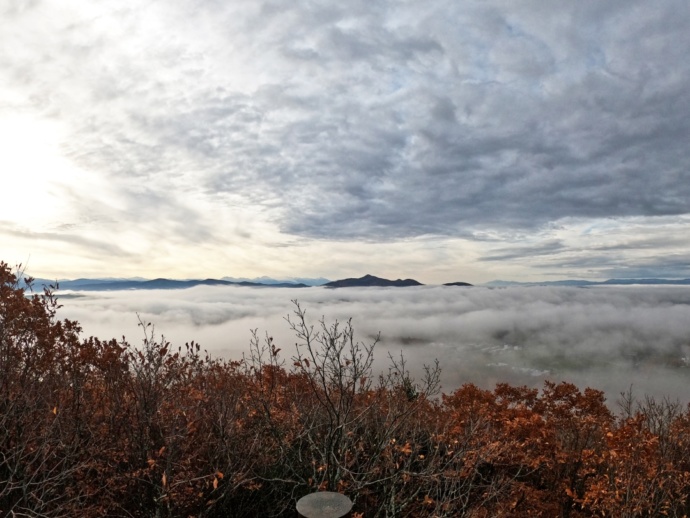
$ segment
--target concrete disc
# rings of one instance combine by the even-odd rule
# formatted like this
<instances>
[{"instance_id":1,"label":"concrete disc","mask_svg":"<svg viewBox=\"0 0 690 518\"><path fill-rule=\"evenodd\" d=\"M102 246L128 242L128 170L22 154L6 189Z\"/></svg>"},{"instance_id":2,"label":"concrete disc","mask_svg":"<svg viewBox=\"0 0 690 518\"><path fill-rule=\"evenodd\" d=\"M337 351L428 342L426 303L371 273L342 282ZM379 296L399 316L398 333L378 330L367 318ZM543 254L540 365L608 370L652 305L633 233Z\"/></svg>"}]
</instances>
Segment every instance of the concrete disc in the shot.
<instances>
[{"instance_id":1,"label":"concrete disc","mask_svg":"<svg viewBox=\"0 0 690 518\"><path fill-rule=\"evenodd\" d=\"M350 499L345 495L335 492L317 492L302 497L297 503L296 507L299 514L306 518L340 518L347 514L351 509L353 505Z\"/></svg>"}]
</instances>

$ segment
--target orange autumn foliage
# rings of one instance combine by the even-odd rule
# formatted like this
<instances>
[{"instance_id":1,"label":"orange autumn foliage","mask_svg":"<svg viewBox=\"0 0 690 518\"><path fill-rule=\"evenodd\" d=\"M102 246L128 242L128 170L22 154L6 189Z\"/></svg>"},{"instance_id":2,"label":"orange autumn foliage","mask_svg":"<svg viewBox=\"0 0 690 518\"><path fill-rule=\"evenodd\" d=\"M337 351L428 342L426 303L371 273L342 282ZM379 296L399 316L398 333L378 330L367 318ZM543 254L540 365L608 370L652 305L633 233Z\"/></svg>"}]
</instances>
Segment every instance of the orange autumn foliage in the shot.
<instances>
[{"instance_id":1,"label":"orange autumn foliage","mask_svg":"<svg viewBox=\"0 0 690 518\"><path fill-rule=\"evenodd\" d=\"M226 517L294 516L296 500L311 491L329 489L346 493L354 502L353 517L421 516L438 517L680 517L690 515L690 410L671 403L648 399L636 406L631 402L618 417L609 410L601 392L564 383L546 383L542 390L500 384L492 391L467 384L450 394L438 395L439 366L428 366L421 381L412 379L403 358L391 358L391 370L377 377L371 370L374 345L357 342L351 322L311 326L299 304L288 322L300 341L287 369L273 338L253 335L246 357L237 362L212 358L193 342L177 349L142 321L143 344L81 337L78 323L56 319L57 301L50 291L33 295L5 263L0 263L0 516Z\"/></svg>"}]
</instances>

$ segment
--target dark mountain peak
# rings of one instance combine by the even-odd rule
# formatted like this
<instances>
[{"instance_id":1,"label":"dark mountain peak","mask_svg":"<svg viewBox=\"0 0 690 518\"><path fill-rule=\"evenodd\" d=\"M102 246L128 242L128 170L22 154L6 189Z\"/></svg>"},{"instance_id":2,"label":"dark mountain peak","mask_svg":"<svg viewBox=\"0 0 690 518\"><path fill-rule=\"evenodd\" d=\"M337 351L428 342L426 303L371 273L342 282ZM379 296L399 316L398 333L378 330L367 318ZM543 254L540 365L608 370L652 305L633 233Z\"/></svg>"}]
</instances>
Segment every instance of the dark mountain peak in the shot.
<instances>
[{"instance_id":1,"label":"dark mountain peak","mask_svg":"<svg viewBox=\"0 0 690 518\"><path fill-rule=\"evenodd\" d=\"M459 282L455 282L445 283L444 286L464 286L468 287L469 286L474 286L471 284L466 282L462 282L458 281Z\"/></svg>"},{"instance_id":2,"label":"dark mountain peak","mask_svg":"<svg viewBox=\"0 0 690 518\"><path fill-rule=\"evenodd\" d=\"M360 278L348 278L335 281L324 284L324 286L332 288L349 287L399 287L418 286L423 285L414 279L403 279L392 280L381 278L368 274Z\"/></svg>"}]
</instances>

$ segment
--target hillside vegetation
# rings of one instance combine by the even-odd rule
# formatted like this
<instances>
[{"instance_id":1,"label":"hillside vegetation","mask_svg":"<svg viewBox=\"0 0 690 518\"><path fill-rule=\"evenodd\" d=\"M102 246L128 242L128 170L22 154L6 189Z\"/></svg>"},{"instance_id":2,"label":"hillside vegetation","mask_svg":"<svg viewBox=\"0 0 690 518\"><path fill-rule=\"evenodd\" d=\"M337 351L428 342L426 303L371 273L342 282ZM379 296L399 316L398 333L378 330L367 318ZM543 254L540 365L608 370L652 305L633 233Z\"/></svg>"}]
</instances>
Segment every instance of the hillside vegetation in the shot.
<instances>
[{"instance_id":1,"label":"hillside vegetation","mask_svg":"<svg viewBox=\"0 0 690 518\"><path fill-rule=\"evenodd\" d=\"M390 370L380 375L371 372L374 344L357 342L351 322L310 322L298 303L288 321L298 340L292 351L281 350L271 337L255 334L241 362L212 358L193 342L176 348L142 321L143 343L81 337L79 323L56 319L57 302L50 291L32 295L5 263L0 263L0 517L224 517L295 516L295 501L309 492L328 489L345 493L354 501L354 517L448 516L487 517L680 517L690 514L690 411L672 403L646 400L639 404L624 396L619 415L611 414L601 391L548 382L541 391L499 384L492 392L467 384L451 394L438 394L439 365L426 366L422 379L412 380L403 358L391 358Z\"/></svg>"}]
</instances>

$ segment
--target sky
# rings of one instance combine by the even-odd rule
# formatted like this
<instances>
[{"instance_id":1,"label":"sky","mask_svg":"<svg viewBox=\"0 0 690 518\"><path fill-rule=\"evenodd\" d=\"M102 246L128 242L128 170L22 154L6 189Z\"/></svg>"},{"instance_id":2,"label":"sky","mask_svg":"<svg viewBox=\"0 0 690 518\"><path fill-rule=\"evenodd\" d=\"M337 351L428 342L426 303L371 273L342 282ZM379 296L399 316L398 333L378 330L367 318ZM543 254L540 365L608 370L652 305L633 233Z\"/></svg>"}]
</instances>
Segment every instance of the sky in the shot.
<instances>
[{"instance_id":1,"label":"sky","mask_svg":"<svg viewBox=\"0 0 690 518\"><path fill-rule=\"evenodd\" d=\"M551 280L569 278L690 277L690 16L685 0L534 1L466 0L271 1L267 0L0 0L0 261L28 264L28 274L46 278L105 277L325 277L334 279L372 274L390 278L414 278L423 283Z\"/></svg>"},{"instance_id":2,"label":"sky","mask_svg":"<svg viewBox=\"0 0 690 518\"><path fill-rule=\"evenodd\" d=\"M194 340L215 357L238 360L248 353L252 329L261 337L271 336L289 368L297 340L284 318L295 309L291 299L297 299L307 314L307 323L317 325L322 317L327 325L352 319L356 340L370 345L379 332L382 341L374 349L374 374L388 371L388 352L398 359L402 352L415 379L420 380L423 366L439 359L443 389L447 394L469 381L490 389L497 381L540 388L546 380L565 381L604 390L611 405L632 386L635 396L678 399L689 404L688 379L690 372L690 289L686 286L613 286L589 288L553 287L464 288L437 286L406 288L356 288L330 289L319 287L301 289L200 286L183 290L164 290L81 292L60 295L59 317L76 320L83 326L83 336L95 335L103 339L126 337L130 344L140 346L143 335L137 320L153 324L157 338L163 335L172 343L172 350Z\"/></svg>"}]
</instances>

